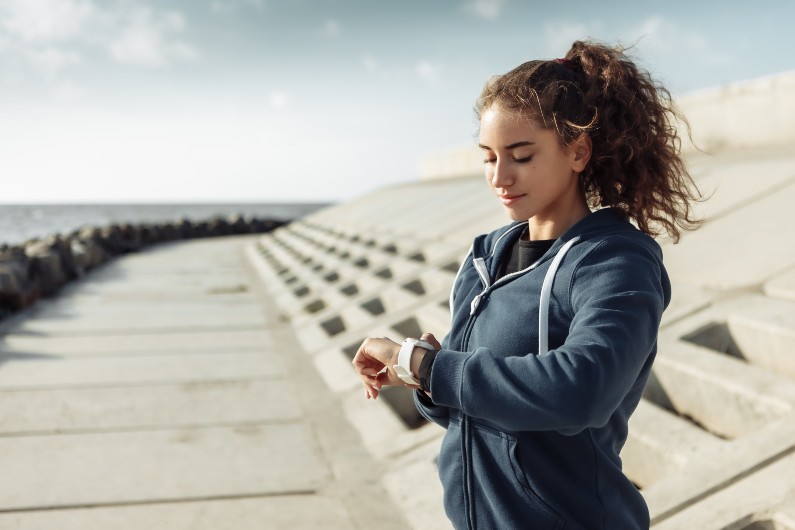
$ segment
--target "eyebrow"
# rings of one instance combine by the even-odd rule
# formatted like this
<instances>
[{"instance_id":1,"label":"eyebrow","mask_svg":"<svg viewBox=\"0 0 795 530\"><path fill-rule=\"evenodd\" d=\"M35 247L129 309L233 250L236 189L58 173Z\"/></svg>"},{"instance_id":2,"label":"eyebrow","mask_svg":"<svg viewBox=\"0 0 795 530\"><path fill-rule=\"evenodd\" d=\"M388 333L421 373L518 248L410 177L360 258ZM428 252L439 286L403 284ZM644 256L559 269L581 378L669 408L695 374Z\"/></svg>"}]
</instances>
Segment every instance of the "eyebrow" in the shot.
<instances>
[{"instance_id":1,"label":"eyebrow","mask_svg":"<svg viewBox=\"0 0 795 530\"><path fill-rule=\"evenodd\" d=\"M534 142L528 141L521 141L509 145L504 147L507 150L511 150L516 148L525 146L534 145ZM479 147L482 149L488 149L490 150L491 148L485 145L479 143Z\"/></svg>"}]
</instances>

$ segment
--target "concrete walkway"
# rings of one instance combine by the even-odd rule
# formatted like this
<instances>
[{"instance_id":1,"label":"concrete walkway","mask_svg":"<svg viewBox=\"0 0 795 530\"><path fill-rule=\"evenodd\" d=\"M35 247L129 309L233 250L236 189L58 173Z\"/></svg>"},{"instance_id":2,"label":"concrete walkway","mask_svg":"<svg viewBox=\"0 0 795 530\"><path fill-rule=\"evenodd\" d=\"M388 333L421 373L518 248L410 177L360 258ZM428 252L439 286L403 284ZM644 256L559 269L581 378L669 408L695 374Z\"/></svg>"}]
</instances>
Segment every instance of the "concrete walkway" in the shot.
<instances>
[{"instance_id":1,"label":"concrete walkway","mask_svg":"<svg viewBox=\"0 0 795 530\"><path fill-rule=\"evenodd\" d=\"M67 288L56 300L41 302L33 309L2 324L0 344L0 529L95 529L402 528L407 524L380 486L381 464L371 457L345 419L336 398L322 382L252 271L248 270L242 249L253 237L235 237L166 244L118 260Z\"/></svg>"}]
</instances>

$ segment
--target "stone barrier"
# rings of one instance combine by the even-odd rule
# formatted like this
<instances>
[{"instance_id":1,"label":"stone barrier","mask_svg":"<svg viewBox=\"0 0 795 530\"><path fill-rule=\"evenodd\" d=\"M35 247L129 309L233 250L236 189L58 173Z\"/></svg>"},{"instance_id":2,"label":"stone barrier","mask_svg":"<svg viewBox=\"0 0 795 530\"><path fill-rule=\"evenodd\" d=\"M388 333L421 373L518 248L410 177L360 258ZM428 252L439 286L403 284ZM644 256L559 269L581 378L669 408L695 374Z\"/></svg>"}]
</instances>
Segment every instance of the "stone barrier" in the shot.
<instances>
[{"instance_id":1,"label":"stone barrier","mask_svg":"<svg viewBox=\"0 0 795 530\"><path fill-rule=\"evenodd\" d=\"M196 222L184 218L172 223L114 224L102 227L85 226L66 235L56 234L44 238L30 240L19 245L0 245L0 319L32 305L38 298L51 296L70 281L107 262L115 256L138 251L150 245L164 242L198 238L260 233L266 233L287 223L287 221L254 218L236 214L226 217L215 217L207 220Z\"/></svg>"}]
</instances>

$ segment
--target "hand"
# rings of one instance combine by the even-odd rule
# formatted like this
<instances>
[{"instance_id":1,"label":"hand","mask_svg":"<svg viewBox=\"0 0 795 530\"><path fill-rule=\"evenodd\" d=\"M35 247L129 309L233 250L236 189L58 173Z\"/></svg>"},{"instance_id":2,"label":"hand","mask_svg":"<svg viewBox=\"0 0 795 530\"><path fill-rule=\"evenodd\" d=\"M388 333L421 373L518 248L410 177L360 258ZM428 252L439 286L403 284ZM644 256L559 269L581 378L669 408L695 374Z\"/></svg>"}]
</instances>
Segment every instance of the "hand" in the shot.
<instances>
[{"instance_id":1,"label":"hand","mask_svg":"<svg viewBox=\"0 0 795 530\"><path fill-rule=\"evenodd\" d=\"M366 338L355 355L352 363L363 382L368 400L377 398L382 385L404 385L403 381L395 374L391 367L396 364L401 345L387 338Z\"/></svg>"},{"instance_id":2,"label":"hand","mask_svg":"<svg viewBox=\"0 0 795 530\"><path fill-rule=\"evenodd\" d=\"M367 398L377 398L382 385L395 386L404 386L415 389L420 388L416 385L408 385L400 379L392 368L397 362L401 345L387 338L368 338L362 343L353 360L352 364L362 380L365 388ZM418 346L411 360L412 372L417 373L422 356L416 353L426 351ZM420 339L428 342L436 349L441 349L441 345L431 333L424 333Z\"/></svg>"}]
</instances>

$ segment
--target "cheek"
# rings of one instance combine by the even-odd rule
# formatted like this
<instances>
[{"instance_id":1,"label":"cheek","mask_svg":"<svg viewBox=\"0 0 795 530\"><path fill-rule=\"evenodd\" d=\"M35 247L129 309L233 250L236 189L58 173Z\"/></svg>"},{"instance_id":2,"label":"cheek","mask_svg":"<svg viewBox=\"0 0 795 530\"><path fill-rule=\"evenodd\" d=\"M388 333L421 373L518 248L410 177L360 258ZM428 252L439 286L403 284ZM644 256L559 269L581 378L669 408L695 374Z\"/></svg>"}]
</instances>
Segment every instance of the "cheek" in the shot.
<instances>
[{"instance_id":1,"label":"cheek","mask_svg":"<svg viewBox=\"0 0 795 530\"><path fill-rule=\"evenodd\" d=\"M488 167L487 167L484 172L485 178L488 184L492 189L493 187L493 178L494 172L492 168Z\"/></svg>"}]
</instances>

